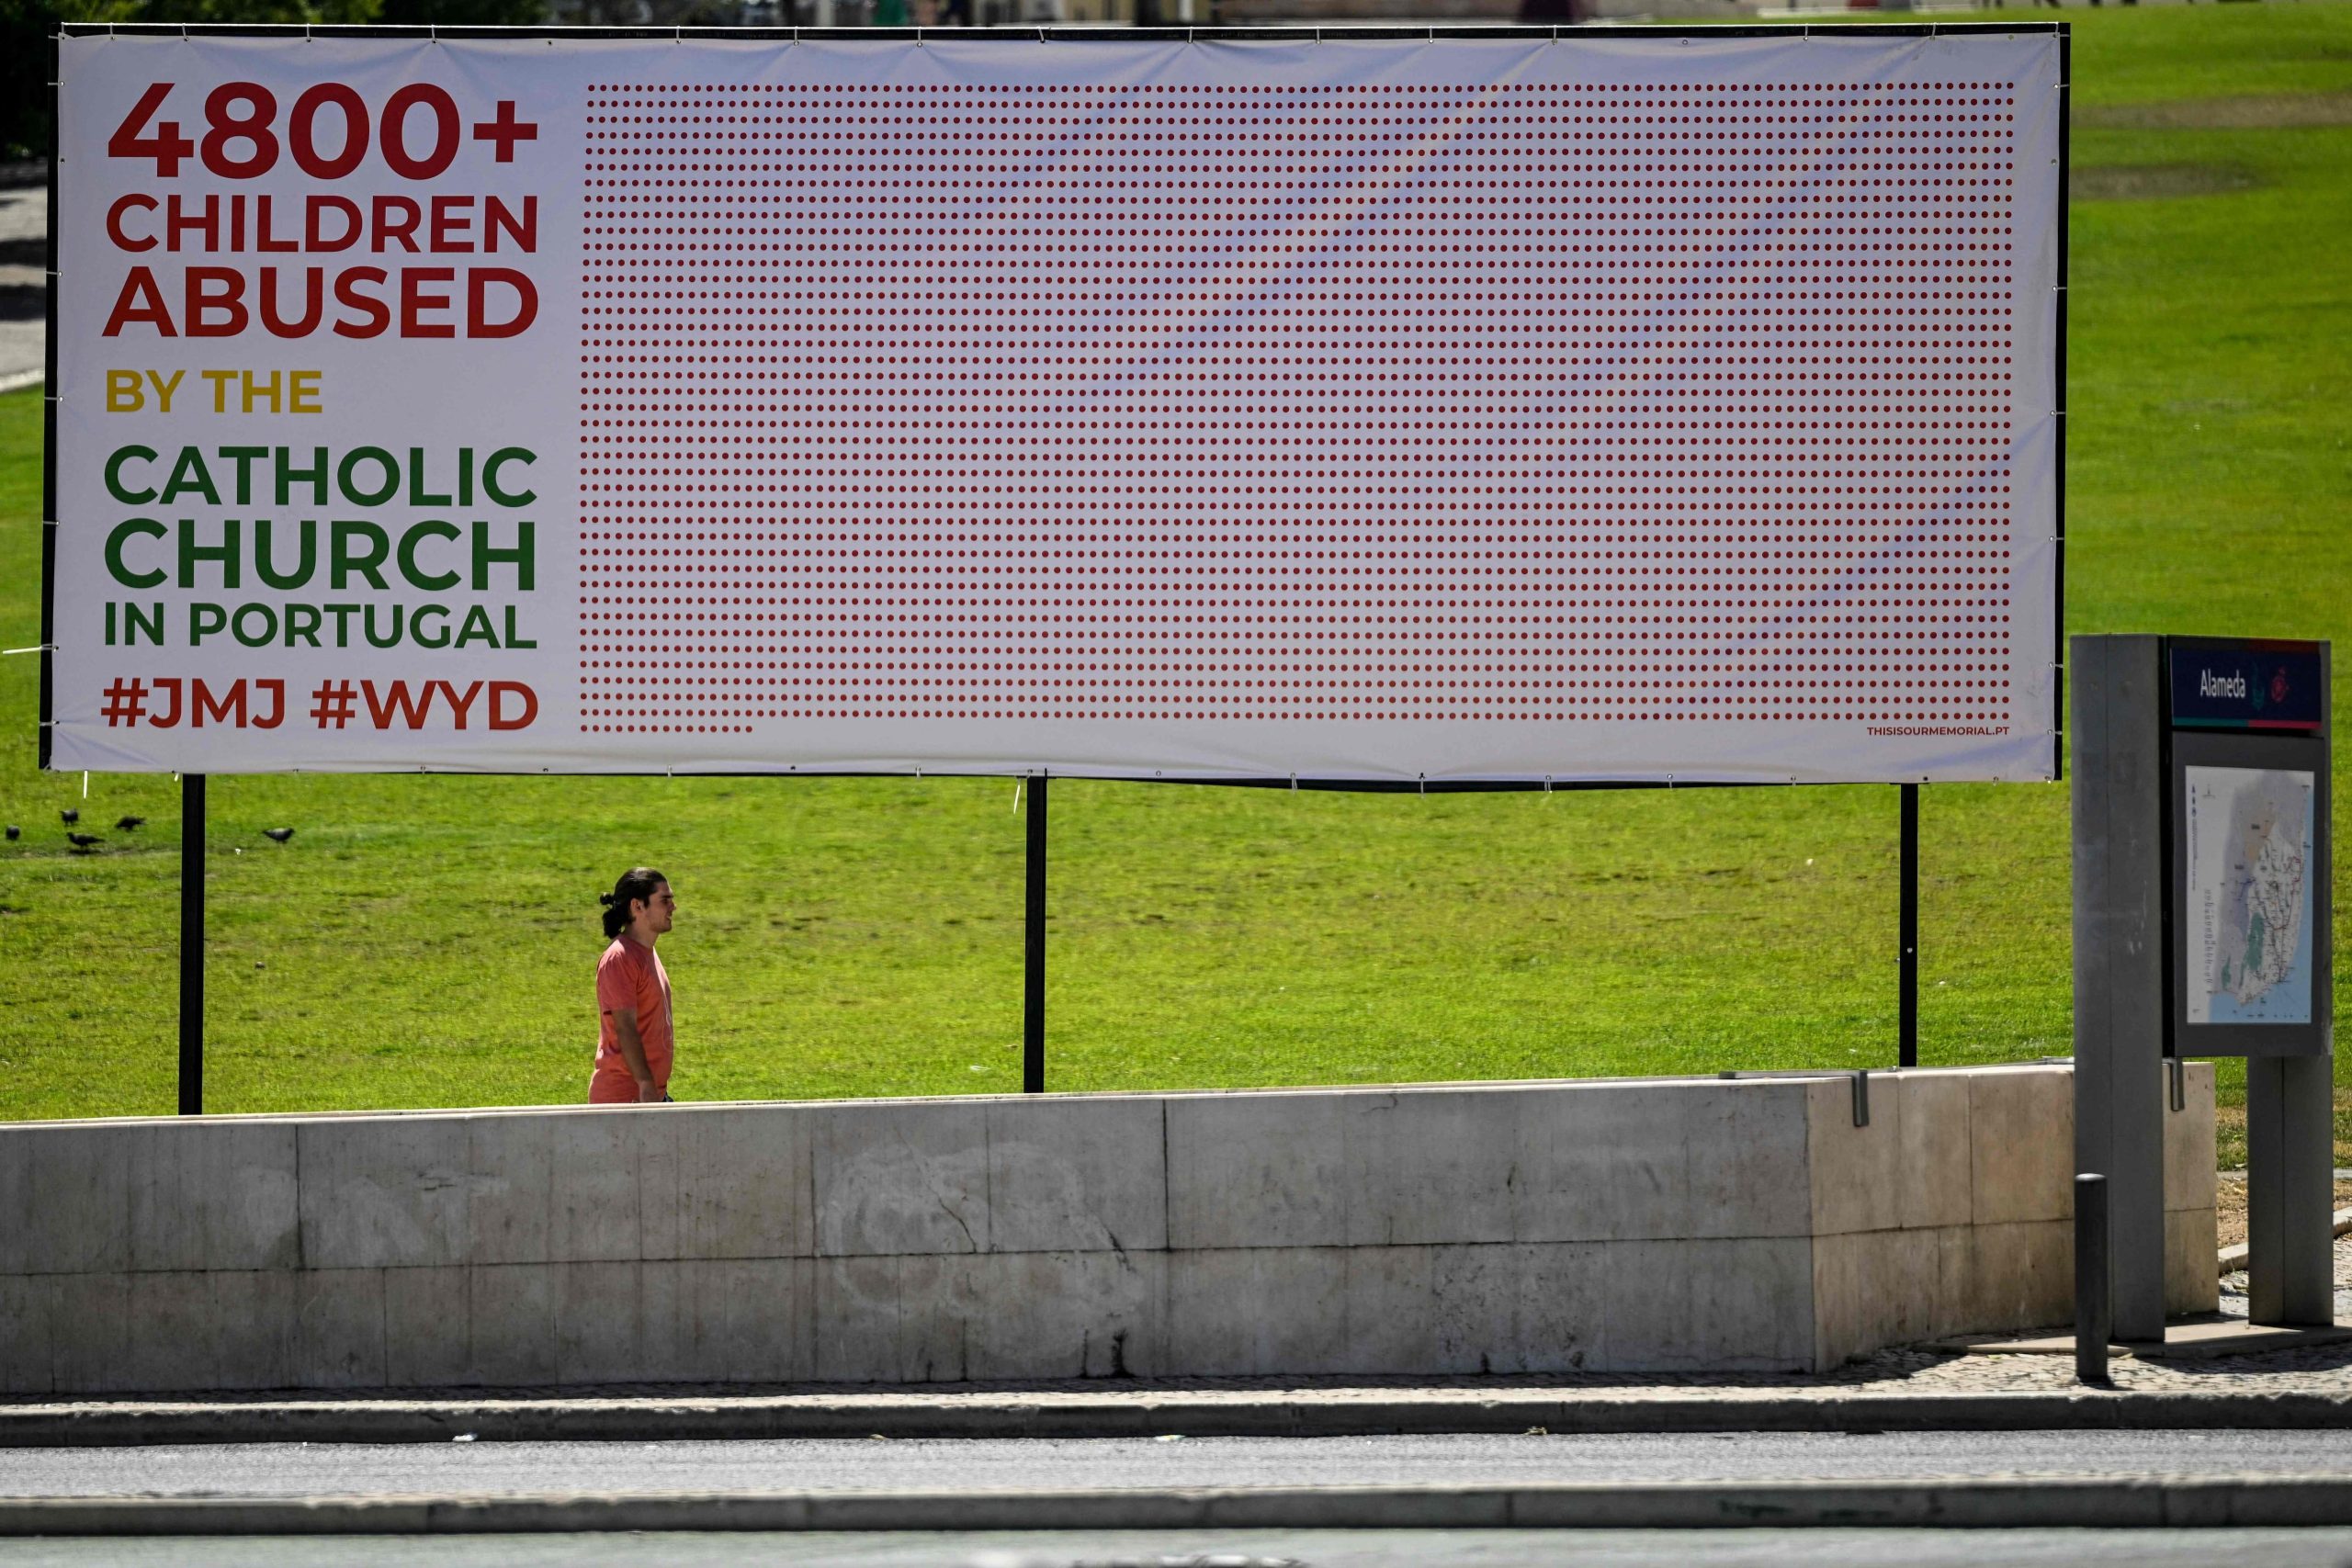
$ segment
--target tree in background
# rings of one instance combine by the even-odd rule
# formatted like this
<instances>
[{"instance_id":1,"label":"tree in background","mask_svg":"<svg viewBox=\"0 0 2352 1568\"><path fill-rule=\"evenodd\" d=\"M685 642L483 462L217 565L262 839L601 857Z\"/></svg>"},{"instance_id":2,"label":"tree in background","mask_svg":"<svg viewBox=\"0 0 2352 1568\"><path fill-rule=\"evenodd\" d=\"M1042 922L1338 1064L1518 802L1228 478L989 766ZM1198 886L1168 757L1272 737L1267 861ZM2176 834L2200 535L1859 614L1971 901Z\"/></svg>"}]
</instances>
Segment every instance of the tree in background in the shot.
<instances>
[{"instance_id":1,"label":"tree in background","mask_svg":"<svg viewBox=\"0 0 2352 1568\"><path fill-rule=\"evenodd\" d=\"M46 158L49 132L51 39L59 22L228 24L260 23L356 24L374 22L408 25L534 25L549 19L548 0L0 0L0 162Z\"/></svg>"},{"instance_id":2,"label":"tree in background","mask_svg":"<svg viewBox=\"0 0 2352 1568\"><path fill-rule=\"evenodd\" d=\"M384 24L452 26L533 26L549 21L549 8L545 0L382 0L375 19Z\"/></svg>"}]
</instances>

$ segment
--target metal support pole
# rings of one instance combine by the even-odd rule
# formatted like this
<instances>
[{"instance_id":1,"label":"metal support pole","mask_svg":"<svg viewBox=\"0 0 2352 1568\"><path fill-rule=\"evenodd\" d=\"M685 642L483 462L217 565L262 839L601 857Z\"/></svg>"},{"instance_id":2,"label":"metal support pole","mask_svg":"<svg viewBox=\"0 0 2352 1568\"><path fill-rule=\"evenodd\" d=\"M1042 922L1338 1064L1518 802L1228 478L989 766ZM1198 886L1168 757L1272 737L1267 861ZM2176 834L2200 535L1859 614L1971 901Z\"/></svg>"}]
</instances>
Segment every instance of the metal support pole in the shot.
<instances>
[{"instance_id":1,"label":"metal support pole","mask_svg":"<svg viewBox=\"0 0 2352 1568\"><path fill-rule=\"evenodd\" d=\"M2335 1320L2333 1268L2333 1055L2311 1056L2251 1058L2246 1062L2249 1273L2249 1317L2256 1324L2327 1326Z\"/></svg>"},{"instance_id":2,"label":"metal support pole","mask_svg":"<svg viewBox=\"0 0 2352 1568\"><path fill-rule=\"evenodd\" d=\"M1041 772L1028 781L1026 802L1026 868L1023 1093L1045 1092L1045 1021L1047 823L1047 776Z\"/></svg>"},{"instance_id":3,"label":"metal support pole","mask_svg":"<svg viewBox=\"0 0 2352 1568\"><path fill-rule=\"evenodd\" d=\"M2109 1382L2109 1349L2112 1323L2107 1179L2101 1174L2081 1173L2075 1179L2075 1361L2077 1380L2083 1383L2102 1384Z\"/></svg>"},{"instance_id":4,"label":"metal support pole","mask_svg":"<svg viewBox=\"0 0 2352 1568\"><path fill-rule=\"evenodd\" d=\"M203 1111L204 1040L204 959L207 816L205 774L182 774L182 805L178 1113L198 1116Z\"/></svg>"},{"instance_id":5,"label":"metal support pole","mask_svg":"<svg viewBox=\"0 0 2352 1568\"><path fill-rule=\"evenodd\" d=\"M2165 924L2160 867L2165 833L2164 734L2157 722L2165 692L2160 638L2098 636L2070 639L2068 663L2072 757L2075 1107L2075 1168L2107 1178L2111 1332L2124 1343L2163 1340L2165 1235L2164 1195Z\"/></svg>"},{"instance_id":6,"label":"metal support pole","mask_svg":"<svg viewBox=\"0 0 2352 1568\"><path fill-rule=\"evenodd\" d=\"M1903 1067L1917 1066L1918 957L1917 951L1918 897L1918 785L1907 784L1901 785L1899 877L1899 1000L1898 1065Z\"/></svg>"}]
</instances>

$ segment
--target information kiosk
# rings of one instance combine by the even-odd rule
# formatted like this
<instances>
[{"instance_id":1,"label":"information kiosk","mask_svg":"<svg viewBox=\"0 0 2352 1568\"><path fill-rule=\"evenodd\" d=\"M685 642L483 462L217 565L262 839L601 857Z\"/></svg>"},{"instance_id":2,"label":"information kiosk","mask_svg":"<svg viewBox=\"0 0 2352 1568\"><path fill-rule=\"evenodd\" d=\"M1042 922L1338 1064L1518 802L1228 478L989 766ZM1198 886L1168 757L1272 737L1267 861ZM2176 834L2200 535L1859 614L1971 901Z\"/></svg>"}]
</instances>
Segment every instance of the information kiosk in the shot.
<instances>
[{"instance_id":1,"label":"information kiosk","mask_svg":"<svg viewBox=\"0 0 2352 1568\"><path fill-rule=\"evenodd\" d=\"M2332 1051L2329 649L2325 643L2118 636L2073 637L2069 647L2075 768L2073 804L2077 1168L2109 1178L2114 1334L2127 1342L2164 1337L2163 1118L2178 1109L2162 1066L2192 1055L2246 1058L2251 1319L2267 1325L2332 1324Z\"/></svg>"}]
</instances>

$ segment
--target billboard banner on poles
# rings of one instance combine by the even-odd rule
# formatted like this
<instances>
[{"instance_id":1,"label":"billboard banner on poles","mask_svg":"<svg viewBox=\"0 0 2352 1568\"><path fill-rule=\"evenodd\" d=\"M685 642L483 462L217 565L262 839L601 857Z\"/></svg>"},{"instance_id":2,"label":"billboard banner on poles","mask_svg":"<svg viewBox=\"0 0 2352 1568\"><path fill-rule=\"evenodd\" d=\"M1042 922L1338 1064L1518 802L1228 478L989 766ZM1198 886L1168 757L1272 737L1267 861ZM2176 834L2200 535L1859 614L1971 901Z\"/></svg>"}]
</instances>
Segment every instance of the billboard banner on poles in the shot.
<instances>
[{"instance_id":1,"label":"billboard banner on poles","mask_svg":"<svg viewBox=\"0 0 2352 1568\"><path fill-rule=\"evenodd\" d=\"M1767 35L1647 32L1430 38L396 36L75 31L60 44L47 762L72 770L1019 771L1168 779L1849 781L2043 778L2055 773L2064 157L2063 35L2046 28Z\"/></svg>"}]
</instances>

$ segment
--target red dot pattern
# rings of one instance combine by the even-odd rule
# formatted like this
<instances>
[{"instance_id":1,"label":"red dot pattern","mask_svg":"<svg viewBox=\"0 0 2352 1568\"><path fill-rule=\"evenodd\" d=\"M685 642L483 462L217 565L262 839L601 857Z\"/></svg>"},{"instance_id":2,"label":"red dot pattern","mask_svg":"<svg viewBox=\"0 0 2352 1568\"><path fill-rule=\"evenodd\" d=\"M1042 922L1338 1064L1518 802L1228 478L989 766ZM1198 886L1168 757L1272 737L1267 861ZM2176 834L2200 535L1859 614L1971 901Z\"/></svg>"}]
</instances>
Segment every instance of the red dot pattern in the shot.
<instances>
[{"instance_id":1,"label":"red dot pattern","mask_svg":"<svg viewBox=\"0 0 2352 1568\"><path fill-rule=\"evenodd\" d=\"M2018 436L2014 92L2003 85L1770 85L596 86L587 107L582 370L581 707L583 731L739 733L808 718L1981 723L2012 718L2011 446Z\"/></svg>"}]
</instances>

